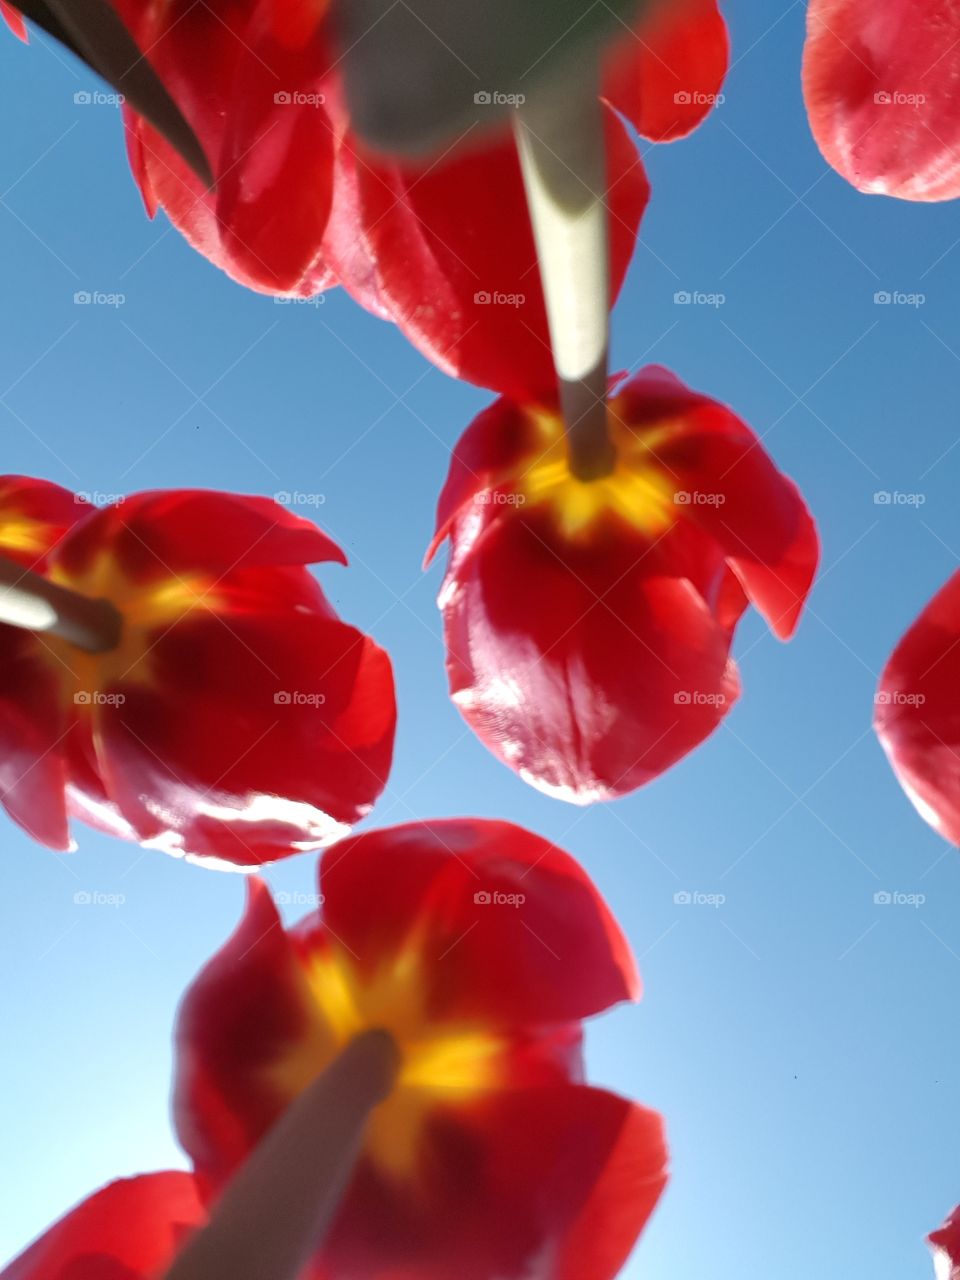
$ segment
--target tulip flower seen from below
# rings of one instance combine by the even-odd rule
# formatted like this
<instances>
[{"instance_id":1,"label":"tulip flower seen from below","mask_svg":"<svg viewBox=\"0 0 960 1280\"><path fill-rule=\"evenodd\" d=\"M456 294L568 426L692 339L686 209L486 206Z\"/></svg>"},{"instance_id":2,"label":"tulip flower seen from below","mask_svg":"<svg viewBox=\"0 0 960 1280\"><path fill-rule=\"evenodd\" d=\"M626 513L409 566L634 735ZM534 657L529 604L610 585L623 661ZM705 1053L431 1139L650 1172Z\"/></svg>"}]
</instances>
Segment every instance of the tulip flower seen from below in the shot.
<instances>
[{"instance_id":1,"label":"tulip flower seen from below","mask_svg":"<svg viewBox=\"0 0 960 1280\"><path fill-rule=\"evenodd\" d=\"M410 1274L429 1280L458 1275L468 1280L603 1280L617 1273L659 1197L665 1178L665 1154L659 1117L621 1098L582 1083L581 1020L639 992L629 946L590 881L572 859L540 838L505 823L451 819L372 832L335 845L321 863L322 908L289 932L282 927L267 889L253 881L246 917L235 935L199 976L183 1001L177 1035L176 1127L206 1195L215 1196L283 1111L349 1041L367 1028L387 1030L400 1050L400 1065L394 1089L374 1113L356 1171L318 1262L318 1273L362 1278Z\"/></svg>"},{"instance_id":2,"label":"tulip flower seen from below","mask_svg":"<svg viewBox=\"0 0 960 1280\"><path fill-rule=\"evenodd\" d=\"M955 574L926 607L896 647L883 672L875 700L874 726L895 774L920 815L951 843L960 844L960 573Z\"/></svg>"},{"instance_id":3,"label":"tulip flower seen from below","mask_svg":"<svg viewBox=\"0 0 960 1280\"><path fill-rule=\"evenodd\" d=\"M0 486L0 551L44 546L54 531L58 536L39 566L45 578L85 598L108 600L120 616L119 640L104 652L88 653L56 636L0 626L0 797L9 815L37 840L56 850L71 847L67 821L72 815L112 834L208 862L252 866L331 842L370 810L389 772L396 713L390 661L371 639L338 619L306 565L345 557L323 532L269 499L202 491L145 492L100 509L73 503L77 523L63 536L63 499L52 513L37 508L35 496L16 478ZM23 514L34 502L32 524Z\"/></svg>"},{"instance_id":4,"label":"tulip flower seen from below","mask_svg":"<svg viewBox=\"0 0 960 1280\"><path fill-rule=\"evenodd\" d=\"M808 34L803 63L804 94L812 131L827 161L858 190L914 201L941 201L960 197L960 5L956 0L811 0L807 14Z\"/></svg>"},{"instance_id":5,"label":"tulip flower seen from below","mask_svg":"<svg viewBox=\"0 0 960 1280\"><path fill-rule=\"evenodd\" d=\"M372 154L355 136L343 98L328 5L298 6L291 0L239 0L221 12L164 1L115 0L116 8L188 124L213 172L215 185L208 187L190 164L165 137L128 106L125 110L130 164L151 217L162 207L191 244L242 284L268 293L307 297L340 282L365 308L394 321L423 353L447 372L509 395L520 392L499 352L517 346L543 391L553 390L550 342L523 188L508 124L486 91L477 93L471 121L443 151L414 164ZM637 150L613 112L621 112L646 138L668 141L694 129L717 101L728 61L727 33L715 0L684 0L644 8L630 29L621 19L605 52L600 91L609 104L606 133L613 295L624 279L649 191ZM534 76L513 97L535 90Z\"/></svg>"},{"instance_id":6,"label":"tulip flower seen from below","mask_svg":"<svg viewBox=\"0 0 960 1280\"><path fill-rule=\"evenodd\" d=\"M572 474L561 420L552 409L501 399L479 416L460 440L438 508L437 533L430 555L449 538L450 559L441 597L451 695L466 720L489 749L534 786L579 804L623 795L664 771L710 735L739 696L739 678L730 651L736 623L750 602L782 640L793 635L819 560L816 529L794 484L779 473L751 430L728 408L686 387L666 369L651 367L611 388L608 422L616 459L612 473L583 481Z\"/></svg>"}]
</instances>

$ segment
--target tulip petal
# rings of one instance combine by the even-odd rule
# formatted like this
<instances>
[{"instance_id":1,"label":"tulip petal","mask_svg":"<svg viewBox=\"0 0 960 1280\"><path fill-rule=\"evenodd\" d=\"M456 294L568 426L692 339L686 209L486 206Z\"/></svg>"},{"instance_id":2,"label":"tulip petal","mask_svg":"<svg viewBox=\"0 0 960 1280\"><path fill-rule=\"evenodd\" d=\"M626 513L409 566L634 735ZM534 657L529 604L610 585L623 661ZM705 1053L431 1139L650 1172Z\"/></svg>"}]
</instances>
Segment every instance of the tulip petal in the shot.
<instances>
[{"instance_id":1,"label":"tulip petal","mask_svg":"<svg viewBox=\"0 0 960 1280\"><path fill-rule=\"evenodd\" d=\"M322 87L331 60L320 34L316 16L304 44L291 46L275 37L274 0L266 0L257 7L246 30L236 73L236 89L227 122L218 170L217 215L224 247L240 270L259 280L260 286L279 293L296 292L317 267L332 200L334 165L334 128L326 110Z\"/></svg>"},{"instance_id":2,"label":"tulip petal","mask_svg":"<svg viewBox=\"0 0 960 1280\"><path fill-rule=\"evenodd\" d=\"M43 641L28 633L8 626L0 626L0 801L10 817L33 838L50 849L64 851L71 848L64 791L67 778L65 760L68 724L61 701L62 695L54 669L44 658Z\"/></svg>"},{"instance_id":3,"label":"tulip petal","mask_svg":"<svg viewBox=\"0 0 960 1280\"><path fill-rule=\"evenodd\" d=\"M819 543L815 525L796 486L778 471L753 432L728 407L691 390L667 370L654 366L631 378L615 401L615 411L634 429L652 422L677 420L680 425L656 446L655 455L676 483L678 511L721 546L733 571L739 578L748 597L780 639L788 639L795 630L814 579L819 558Z\"/></svg>"},{"instance_id":4,"label":"tulip petal","mask_svg":"<svg viewBox=\"0 0 960 1280\"><path fill-rule=\"evenodd\" d=\"M29 43L29 37L26 25L22 14L11 5L0 0L0 16L16 37L24 43Z\"/></svg>"},{"instance_id":5,"label":"tulip petal","mask_svg":"<svg viewBox=\"0 0 960 1280\"><path fill-rule=\"evenodd\" d=\"M68 530L93 509L83 497L48 481L17 475L0 475L0 553L27 569L41 570L47 555L58 545Z\"/></svg>"},{"instance_id":6,"label":"tulip petal","mask_svg":"<svg viewBox=\"0 0 960 1280\"><path fill-rule=\"evenodd\" d=\"M739 696L739 681L729 654L730 633L719 624L701 595L688 580L646 576L637 556L615 559L594 569L577 559L561 561L547 531L518 519L493 526L465 563L461 563L441 597L451 696L467 722L494 754L539 790L579 804L623 795L652 779L692 750L714 730Z\"/></svg>"},{"instance_id":7,"label":"tulip petal","mask_svg":"<svg viewBox=\"0 0 960 1280\"><path fill-rule=\"evenodd\" d=\"M922 817L949 841L960 846L960 635L960 573L956 573L930 602L897 645L882 674L875 701L874 726L897 778Z\"/></svg>"},{"instance_id":8,"label":"tulip petal","mask_svg":"<svg viewBox=\"0 0 960 1280\"><path fill-rule=\"evenodd\" d=\"M128 155L149 216L161 207L190 244L243 285L263 292L310 296L331 284L330 272L322 258L321 245L329 209L332 178L332 136L322 103L293 102L294 92L316 96L320 87L305 78L311 65L310 50L293 50L277 42L269 20L270 0L263 0L258 10L247 4L215 9L202 5L173 10L169 5L143 5L137 0L122 0L118 5L128 26L184 114L214 166L217 188L209 191L171 145L136 113L125 110Z\"/></svg>"},{"instance_id":9,"label":"tulip petal","mask_svg":"<svg viewBox=\"0 0 960 1280\"><path fill-rule=\"evenodd\" d=\"M442 1280L452 1275L481 1280L611 1280L623 1264L650 1215L666 1182L666 1152L659 1117L611 1094L577 1084L532 1090L512 1089L496 1092L469 1106L440 1108L433 1122L421 1164L421 1176L410 1190L380 1177L370 1165L360 1167L322 1254L322 1264L330 1273L368 1280L387 1275Z\"/></svg>"},{"instance_id":10,"label":"tulip petal","mask_svg":"<svg viewBox=\"0 0 960 1280\"><path fill-rule=\"evenodd\" d=\"M556 379L535 248L518 158L511 136L474 150L462 149L418 170L369 159L359 168L358 177L364 230L380 278L380 296L401 330L431 360L448 373L524 400L555 396ZM613 114L608 112L607 127L612 289L616 297L629 264L649 190L637 149Z\"/></svg>"},{"instance_id":11,"label":"tulip petal","mask_svg":"<svg viewBox=\"0 0 960 1280\"><path fill-rule=\"evenodd\" d=\"M108 793L141 838L174 853L250 866L327 844L368 812L389 776L396 711L389 658L368 637L339 621L305 612L220 617L200 614L159 634L148 651L150 681L130 678L123 682L124 699L95 708L100 767Z\"/></svg>"},{"instance_id":12,"label":"tulip petal","mask_svg":"<svg viewBox=\"0 0 960 1280\"><path fill-rule=\"evenodd\" d=\"M318 527L272 499L199 490L176 490L139 493L97 513L60 548L57 561L69 572L80 573L107 549L133 579L214 572L217 582L242 569L333 561L347 563L343 551Z\"/></svg>"},{"instance_id":13,"label":"tulip petal","mask_svg":"<svg viewBox=\"0 0 960 1280\"><path fill-rule=\"evenodd\" d=\"M803 65L804 96L813 134L826 160L858 190L916 201L939 201L960 197L960 45L956 40L960 11L957 0L889 0L879 5L873 0L811 0L807 14L808 32Z\"/></svg>"},{"instance_id":14,"label":"tulip petal","mask_svg":"<svg viewBox=\"0 0 960 1280\"><path fill-rule=\"evenodd\" d=\"M304 1034L305 1022L302 983L296 951L264 883L254 878L248 882L247 909L236 931L190 985L178 1013L176 1036L176 1074L174 1094L174 1117L178 1138L193 1162L206 1196L212 1188L221 1188L274 1121L285 1103L260 1077L280 1047Z\"/></svg>"},{"instance_id":15,"label":"tulip petal","mask_svg":"<svg viewBox=\"0 0 960 1280\"><path fill-rule=\"evenodd\" d=\"M153 1280L162 1275L191 1231L204 1222L205 1214L199 1200L194 1178L186 1172L168 1171L111 1182L70 1211L0 1273L0 1280Z\"/></svg>"},{"instance_id":16,"label":"tulip petal","mask_svg":"<svg viewBox=\"0 0 960 1280\"><path fill-rule=\"evenodd\" d=\"M942 1226L928 1236L928 1242L933 1252L936 1270L936 1280L960 1280L960 1206L947 1219Z\"/></svg>"},{"instance_id":17,"label":"tulip petal","mask_svg":"<svg viewBox=\"0 0 960 1280\"><path fill-rule=\"evenodd\" d=\"M606 64L603 92L606 100L629 120L642 136L654 142L668 142L687 135L699 126L717 102L729 64L729 41L726 24L715 0L673 0L655 7L652 13L614 44Z\"/></svg>"},{"instance_id":18,"label":"tulip petal","mask_svg":"<svg viewBox=\"0 0 960 1280\"><path fill-rule=\"evenodd\" d=\"M325 923L354 955L362 972L372 972L385 956L411 945L431 961L435 980L427 996L430 1018L505 1026L539 1026L586 1017L639 994L639 982L628 945L594 885L572 858L540 837L508 823L465 819L417 823L366 833L338 843L320 864Z\"/></svg>"}]
</instances>

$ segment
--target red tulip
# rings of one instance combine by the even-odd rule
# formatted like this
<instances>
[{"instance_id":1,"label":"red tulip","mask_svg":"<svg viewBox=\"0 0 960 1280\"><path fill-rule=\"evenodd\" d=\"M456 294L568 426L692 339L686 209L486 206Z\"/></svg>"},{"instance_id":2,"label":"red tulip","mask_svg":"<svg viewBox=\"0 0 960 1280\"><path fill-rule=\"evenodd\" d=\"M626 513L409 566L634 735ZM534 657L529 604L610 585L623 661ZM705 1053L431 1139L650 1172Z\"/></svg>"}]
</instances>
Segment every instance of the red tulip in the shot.
<instances>
[{"instance_id":1,"label":"red tulip","mask_svg":"<svg viewBox=\"0 0 960 1280\"><path fill-rule=\"evenodd\" d=\"M955 574L927 606L897 645L882 675L875 701L874 727L900 783L923 818L952 843L960 844L960 661L960 573Z\"/></svg>"},{"instance_id":2,"label":"red tulip","mask_svg":"<svg viewBox=\"0 0 960 1280\"><path fill-rule=\"evenodd\" d=\"M54 549L74 523L90 512L91 508L80 496L47 481L19 475L0 475L0 553L25 568L41 571L50 552Z\"/></svg>"},{"instance_id":3,"label":"red tulip","mask_svg":"<svg viewBox=\"0 0 960 1280\"><path fill-rule=\"evenodd\" d=\"M501 399L480 415L460 440L439 505L436 537L430 555L449 537L452 554L441 594L451 695L466 720L489 749L534 786L578 804L623 795L664 771L702 741L722 720L738 696L739 680L729 652L736 622L752 602L782 640L794 632L819 559L815 527L794 484L778 472L751 430L726 407L687 388L666 369L651 367L612 387L608 418L617 459L613 474L585 482L570 473L560 417L546 408Z\"/></svg>"},{"instance_id":4,"label":"red tulip","mask_svg":"<svg viewBox=\"0 0 960 1280\"><path fill-rule=\"evenodd\" d=\"M201 1224L206 1217L194 1179L189 1173L169 1171L112 1182L71 1210L1 1273L0 1280L158 1280L191 1230Z\"/></svg>"},{"instance_id":5,"label":"red tulip","mask_svg":"<svg viewBox=\"0 0 960 1280\"><path fill-rule=\"evenodd\" d=\"M929 1235L928 1241L933 1251L936 1271L936 1280L960 1280L960 1206L953 1212L939 1229Z\"/></svg>"},{"instance_id":6,"label":"red tulip","mask_svg":"<svg viewBox=\"0 0 960 1280\"><path fill-rule=\"evenodd\" d=\"M306 565L345 557L319 529L268 499L199 491L143 493L86 515L53 545L42 567L46 577L83 595L110 600L123 619L118 645L99 654L85 653L61 639L0 627L0 793L9 815L39 841L54 849L70 848L69 815L114 834L183 855L247 866L327 844L370 810L388 775L395 723L393 680L388 657L367 637L338 619ZM0 530L8 526L0 489Z\"/></svg>"},{"instance_id":7,"label":"red tulip","mask_svg":"<svg viewBox=\"0 0 960 1280\"><path fill-rule=\"evenodd\" d=\"M827 161L858 190L916 201L948 200L960 196L960 45L956 42L960 7L955 0L810 0L803 74L805 99L814 136Z\"/></svg>"},{"instance_id":8,"label":"red tulip","mask_svg":"<svg viewBox=\"0 0 960 1280\"><path fill-rule=\"evenodd\" d=\"M569 856L540 838L505 823L452 819L370 833L339 843L321 864L322 908L291 931L284 930L266 887L253 880L247 913L238 931L195 981L182 1004L177 1035L176 1127L206 1195L215 1196L288 1105L352 1038L368 1027L388 1030L400 1048L401 1064L394 1089L373 1115L358 1165L317 1263L318 1275L482 1280L600 1280L617 1273L653 1208L665 1181L665 1153L659 1117L621 1098L582 1083L581 1020L639 992L629 947L591 882Z\"/></svg>"},{"instance_id":9,"label":"red tulip","mask_svg":"<svg viewBox=\"0 0 960 1280\"><path fill-rule=\"evenodd\" d=\"M618 40L608 52L604 83L604 97L615 109L623 113L643 137L653 142L668 142L687 135L699 125L719 101L729 62L729 42L726 25L715 0L671 0L671 4L655 3L636 29Z\"/></svg>"},{"instance_id":10,"label":"red tulip","mask_svg":"<svg viewBox=\"0 0 960 1280\"><path fill-rule=\"evenodd\" d=\"M366 157L356 164L356 208L379 307L430 360L448 373L511 396L552 395L556 381L535 246L513 140L507 136L484 147L458 151L425 168ZM715 0L682 0L675 4L654 6L654 13L609 48L602 87L605 100L651 141L669 141L695 129L717 100L728 63L728 34ZM612 110L606 119L609 226L611 249L611 296L615 299L626 276L650 188L636 148ZM368 300L347 275L341 282L368 306Z\"/></svg>"},{"instance_id":11,"label":"red tulip","mask_svg":"<svg viewBox=\"0 0 960 1280\"><path fill-rule=\"evenodd\" d=\"M200 141L217 181L210 191L162 136L129 108L126 114L130 162L150 216L162 207L192 245L244 285L270 293L309 296L338 282L374 313L395 321L425 355L446 371L510 395L519 392L500 353L511 346L523 354L530 374L548 391L554 378L537 263L514 146L504 129L478 144L472 132L465 145L417 165L402 165L366 154L354 138L343 103L326 4L298 5L289 0L233 0L215 10L171 0L113 2ZM655 140L675 139L696 126L716 99L727 66L727 35L715 0L686 0L656 9L608 48L602 92L643 134ZM614 294L623 280L649 192L637 150L611 112L608 122L609 203Z\"/></svg>"}]
</instances>

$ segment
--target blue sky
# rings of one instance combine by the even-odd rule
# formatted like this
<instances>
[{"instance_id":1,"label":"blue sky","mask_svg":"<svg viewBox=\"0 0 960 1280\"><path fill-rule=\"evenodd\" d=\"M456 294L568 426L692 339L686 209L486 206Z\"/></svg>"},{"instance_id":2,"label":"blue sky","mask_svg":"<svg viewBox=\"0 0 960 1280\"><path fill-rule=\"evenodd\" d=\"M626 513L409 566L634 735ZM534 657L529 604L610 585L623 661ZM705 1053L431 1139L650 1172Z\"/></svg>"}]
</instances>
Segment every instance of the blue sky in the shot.
<instances>
[{"instance_id":1,"label":"blue sky","mask_svg":"<svg viewBox=\"0 0 960 1280\"><path fill-rule=\"evenodd\" d=\"M930 1274L921 1238L959 1198L959 857L919 820L894 781L870 728L875 679L896 639L958 563L960 209L906 205L857 195L824 165L807 131L799 89L803 4L730 4L735 63L723 103L693 140L648 155L654 198L614 327L617 366L657 360L738 410L808 497L824 537L824 570L796 640L783 647L749 614L736 639L745 692L723 729L664 778L618 804L579 811L529 790L470 737L447 699L435 596L442 567L419 571L451 445L488 396L437 373L395 331L335 293L315 305L281 305L241 290L189 249L164 221L147 222L125 165L119 119L110 105L73 99L99 86L56 48L0 40L0 112L6 124L0 164L0 421L4 470L38 474L96 496L171 485L324 495L311 514L347 549L352 566L321 571L334 605L388 648L395 660L401 711L395 767L375 823L469 813L512 819L556 840L584 862L612 903L638 952L647 992L639 1009L620 1009L590 1028L592 1077L664 1111L673 1144L674 1180L626 1275L664 1280L867 1275L882 1280ZM115 1175L183 1163L168 1124L171 1024L181 990L238 919L243 883L82 831L78 854L54 857L2 822L0 1131L7 1151L0 1214L0 1257L11 1255L71 1203ZM292 900L312 891L315 859L303 856L268 876ZM123 294L123 305L75 305L77 291ZM724 295L723 305L676 304L680 292ZM921 906L875 904L875 894L923 895ZM677 903L675 895L723 895L722 906ZM123 898L119 905L76 903L75 894ZM912 502L877 503L877 492L921 496Z\"/></svg>"}]
</instances>

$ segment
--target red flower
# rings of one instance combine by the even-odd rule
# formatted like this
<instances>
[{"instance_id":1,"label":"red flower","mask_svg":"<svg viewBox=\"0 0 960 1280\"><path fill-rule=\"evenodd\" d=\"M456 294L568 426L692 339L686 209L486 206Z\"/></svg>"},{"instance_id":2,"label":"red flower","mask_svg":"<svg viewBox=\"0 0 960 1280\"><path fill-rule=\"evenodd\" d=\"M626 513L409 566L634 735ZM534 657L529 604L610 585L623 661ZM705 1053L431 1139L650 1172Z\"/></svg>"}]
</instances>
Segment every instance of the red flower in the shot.
<instances>
[{"instance_id":1,"label":"red flower","mask_svg":"<svg viewBox=\"0 0 960 1280\"><path fill-rule=\"evenodd\" d=\"M193 1177L188 1173L169 1171L112 1182L71 1210L3 1271L0 1280L154 1280L162 1276L191 1230L206 1219Z\"/></svg>"},{"instance_id":2,"label":"red flower","mask_svg":"<svg viewBox=\"0 0 960 1280\"><path fill-rule=\"evenodd\" d=\"M729 62L729 42L726 25L716 0L674 0L669 4L655 4L632 32L618 40L608 52L604 81L605 99L628 119L643 137L653 142L668 142L687 135L699 125L719 101Z\"/></svg>"},{"instance_id":3,"label":"red flower","mask_svg":"<svg viewBox=\"0 0 960 1280\"><path fill-rule=\"evenodd\" d=\"M218 181L211 192L159 133L128 108L126 118L131 166L151 217L161 206L193 246L243 284L270 293L309 296L338 282L374 313L395 321L424 354L448 372L512 395L518 391L500 353L512 347L523 353L530 376L549 389L553 381L550 345L533 241L513 141L504 131L478 146L472 132L466 145L419 165L401 165L365 154L352 133L337 74L338 52L328 37L327 2L299 6L291 0L234 0L214 8L171 0L115 0L117 8L199 139ZM646 136L657 141L680 137L698 124L717 98L729 58L726 30L715 0L687 0L658 8L608 49L603 88L606 99ZM614 294L623 281L649 191L637 150L611 111L608 122L609 197Z\"/></svg>"},{"instance_id":4,"label":"red flower","mask_svg":"<svg viewBox=\"0 0 960 1280\"><path fill-rule=\"evenodd\" d=\"M916 201L948 200L960 196L960 49L955 38L958 16L957 0L810 0L803 74L805 99L814 136L827 161L858 190Z\"/></svg>"},{"instance_id":5,"label":"red flower","mask_svg":"<svg viewBox=\"0 0 960 1280\"><path fill-rule=\"evenodd\" d=\"M90 512L90 505L70 491L44 480L18 475L0 475L0 554L25 568L41 571L48 555L57 545L74 523Z\"/></svg>"},{"instance_id":6,"label":"red flower","mask_svg":"<svg viewBox=\"0 0 960 1280\"><path fill-rule=\"evenodd\" d=\"M927 606L897 645L882 675L875 703L874 727L900 783L923 818L952 843L960 844L960 639L960 573L955 574Z\"/></svg>"},{"instance_id":7,"label":"red flower","mask_svg":"<svg viewBox=\"0 0 960 1280\"><path fill-rule=\"evenodd\" d=\"M287 933L266 888L253 880L247 913L238 931L195 981L180 1009L175 1124L206 1194L215 1196L293 1098L322 1071L343 1045L367 1027L389 1030L400 1049L401 1065L394 1091L374 1112L357 1168L317 1264L322 1275L349 1275L355 1280L401 1274L436 1280L454 1275L470 1280L601 1280L617 1273L656 1202L665 1181L665 1153L659 1117L621 1098L582 1083L581 1019L638 994L638 982L627 944L592 883L568 855L528 832L498 821L454 820L377 831L344 841L324 856L321 868L322 909Z\"/></svg>"},{"instance_id":8,"label":"red flower","mask_svg":"<svg viewBox=\"0 0 960 1280\"><path fill-rule=\"evenodd\" d=\"M76 816L105 831L176 853L252 866L329 842L370 810L388 775L395 723L394 691L389 660L373 641L338 619L305 565L345 557L315 526L267 499L198 491L144 493L87 514L53 546L42 568L47 577L84 595L111 600L123 619L119 645L101 654L85 653L61 639L0 627L0 788L5 809L32 837L55 849L69 848L68 816ZM17 528L23 490L9 523L0 488L0 529Z\"/></svg>"},{"instance_id":9,"label":"red flower","mask_svg":"<svg viewBox=\"0 0 960 1280\"><path fill-rule=\"evenodd\" d=\"M738 696L739 683L730 648L735 626L749 601L782 640L793 634L819 559L815 527L794 484L778 472L750 429L721 404L690 390L666 369L651 367L612 388L609 417L617 464L613 474L587 483L571 475L559 415L536 405L498 401L478 417L460 440L440 502L433 552L449 537L451 557L441 596L451 694L465 719L488 747L527 781L547 792L580 803L623 795L665 770L702 741L717 726Z\"/></svg>"},{"instance_id":10,"label":"red flower","mask_svg":"<svg viewBox=\"0 0 960 1280\"><path fill-rule=\"evenodd\" d=\"M936 1280L960 1280L960 1207L957 1207L940 1228L928 1236L928 1241L933 1251L936 1271Z\"/></svg>"}]
</instances>

